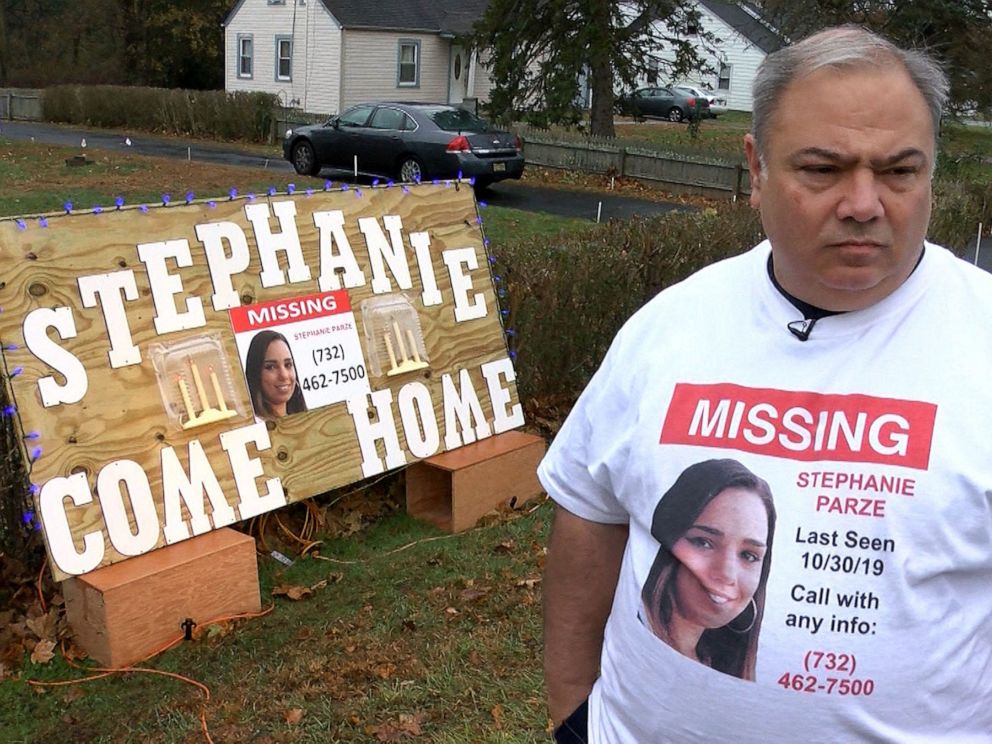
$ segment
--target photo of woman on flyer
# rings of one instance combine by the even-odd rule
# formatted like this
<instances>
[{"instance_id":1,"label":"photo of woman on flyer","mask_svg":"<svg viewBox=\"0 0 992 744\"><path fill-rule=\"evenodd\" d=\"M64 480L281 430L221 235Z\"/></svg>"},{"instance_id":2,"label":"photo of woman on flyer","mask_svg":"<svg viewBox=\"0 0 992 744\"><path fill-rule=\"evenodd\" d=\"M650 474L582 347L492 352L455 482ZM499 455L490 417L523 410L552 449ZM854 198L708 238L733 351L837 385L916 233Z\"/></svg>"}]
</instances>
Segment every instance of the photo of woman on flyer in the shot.
<instances>
[{"instance_id":1,"label":"photo of woman on flyer","mask_svg":"<svg viewBox=\"0 0 992 744\"><path fill-rule=\"evenodd\" d=\"M754 681L759 632L762 622L776 516L771 492L766 482L733 459L698 462L684 470L660 500L653 515L651 533L661 545L642 591L643 620L652 633L677 651L716 670L746 680Z\"/></svg>"},{"instance_id":2,"label":"photo of woman on flyer","mask_svg":"<svg viewBox=\"0 0 992 744\"><path fill-rule=\"evenodd\" d=\"M274 419L290 414L306 411L307 407L297 376L295 364L288 342L283 334L270 330L261 330L252 339L245 359L245 372L251 400L256 415L264 419Z\"/></svg>"}]
</instances>

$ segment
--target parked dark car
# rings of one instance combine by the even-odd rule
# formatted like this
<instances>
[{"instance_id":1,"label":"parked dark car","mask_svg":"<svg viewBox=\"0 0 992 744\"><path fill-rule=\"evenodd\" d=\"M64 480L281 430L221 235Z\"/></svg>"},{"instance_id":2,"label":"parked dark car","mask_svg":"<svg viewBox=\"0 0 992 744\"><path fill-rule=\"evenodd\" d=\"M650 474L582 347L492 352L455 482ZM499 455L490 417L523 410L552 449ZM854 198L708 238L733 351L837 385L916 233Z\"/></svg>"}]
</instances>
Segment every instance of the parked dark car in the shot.
<instances>
[{"instance_id":1,"label":"parked dark car","mask_svg":"<svg viewBox=\"0 0 992 744\"><path fill-rule=\"evenodd\" d=\"M709 114L709 103L705 98L696 96L686 91L667 87L647 87L636 90L628 96L618 98L618 110L622 113L636 117L654 117L667 118L674 123L693 118L706 118Z\"/></svg>"},{"instance_id":2,"label":"parked dark car","mask_svg":"<svg viewBox=\"0 0 992 744\"><path fill-rule=\"evenodd\" d=\"M478 186L509 178L520 178L524 168L521 142L514 134L495 129L473 113L450 105L417 103L382 102L356 105L321 125L302 126L288 131L283 144L284 156L301 175L316 175L325 167L354 170L356 157L359 172L394 177L407 182L436 178L474 177Z\"/></svg>"}]
</instances>

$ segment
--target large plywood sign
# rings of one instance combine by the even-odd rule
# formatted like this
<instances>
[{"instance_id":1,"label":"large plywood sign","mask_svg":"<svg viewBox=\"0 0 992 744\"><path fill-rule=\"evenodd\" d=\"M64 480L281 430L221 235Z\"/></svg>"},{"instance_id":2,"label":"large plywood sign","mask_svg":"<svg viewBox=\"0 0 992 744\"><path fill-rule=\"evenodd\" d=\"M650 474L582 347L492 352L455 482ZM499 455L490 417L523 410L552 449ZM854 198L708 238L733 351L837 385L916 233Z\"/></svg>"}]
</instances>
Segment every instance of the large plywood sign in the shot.
<instances>
[{"instance_id":1,"label":"large plywood sign","mask_svg":"<svg viewBox=\"0 0 992 744\"><path fill-rule=\"evenodd\" d=\"M427 185L309 193L0 221L0 339L48 549L56 578L84 573L518 426L523 422L472 189L462 185Z\"/></svg>"}]
</instances>

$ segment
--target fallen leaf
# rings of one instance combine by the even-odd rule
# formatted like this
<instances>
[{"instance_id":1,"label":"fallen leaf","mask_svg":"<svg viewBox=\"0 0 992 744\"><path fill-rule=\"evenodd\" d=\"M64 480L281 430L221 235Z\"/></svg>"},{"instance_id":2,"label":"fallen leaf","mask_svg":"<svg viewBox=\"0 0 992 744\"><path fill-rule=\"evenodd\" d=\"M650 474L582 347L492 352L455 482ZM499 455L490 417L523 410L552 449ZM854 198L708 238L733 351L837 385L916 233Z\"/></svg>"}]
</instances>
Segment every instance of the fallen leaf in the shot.
<instances>
[{"instance_id":1,"label":"fallen leaf","mask_svg":"<svg viewBox=\"0 0 992 744\"><path fill-rule=\"evenodd\" d=\"M86 660L89 656L88 652L78 646L75 643L71 642L66 645L64 652L64 658L68 661Z\"/></svg>"},{"instance_id":2,"label":"fallen leaf","mask_svg":"<svg viewBox=\"0 0 992 744\"><path fill-rule=\"evenodd\" d=\"M291 600L296 601L300 600L313 593L309 587L294 585L280 585L273 587L272 592L272 596L285 596Z\"/></svg>"},{"instance_id":3,"label":"fallen leaf","mask_svg":"<svg viewBox=\"0 0 992 744\"><path fill-rule=\"evenodd\" d=\"M510 539L499 543L492 549L494 553L508 554L512 553L515 547L515 540Z\"/></svg>"},{"instance_id":4,"label":"fallen leaf","mask_svg":"<svg viewBox=\"0 0 992 744\"><path fill-rule=\"evenodd\" d=\"M299 723L302 719L304 715L304 710L300 708L292 708L284 713L284 719L286 723L291 725Z\"/></svg>"},{"instance_id":5,"label":"fallen leaf","mask_svg":"<svg viewBox=\"0 0 992 744\"><path fill-rule=\"evenodd\" d=\"M520 580L516 582L515 586L519 587L534 588L537 584L541 583L541 578L529 578Z\"/></svg>"},{"instance_id":6,"label":"fallen leaf","mask_svg":"<svg viewBox=\"0 0 992 744\"><path fill-rule=\"evenodd\" d=\"M400 714L399 719L399 724L401 730L412 735L422 735L421 723L426 715L423 713L416 714Z\"/></svg>"},{"instance_id":7,"label":"fallen leaf","mask_svg":"<svg viewBox=\"0 0 992 744\"><path fill-rule=\"evenodd\" d=\"M35 646L31 654L31 662L37 664L46 664L51 661L54 656L55 641L41 640Z\"/></svg>"},{"instance_id":8,"label":"fallen leaf","mask_svg":"<svg viewBox=\"0 0 992 744\"><path fill-rule=\"evenodd\" d=\"M493 718L494 724L497 729L501 728L502 724L503 712L503 708L501 704L497 704L491 709L490 713L492 718Z\"/></svg>"},{"instance_id":9,"label":"fallen leaf","mask_svg":"<svg viewBox=\"0 0 992 744\"><path fill-rule=\"evenodd\" d=\"M460 596L461 600L465 602L473 602L483 597L488 593L488 589L474 588L468 588L461 591Z\"/></svg>"}]
</instances>

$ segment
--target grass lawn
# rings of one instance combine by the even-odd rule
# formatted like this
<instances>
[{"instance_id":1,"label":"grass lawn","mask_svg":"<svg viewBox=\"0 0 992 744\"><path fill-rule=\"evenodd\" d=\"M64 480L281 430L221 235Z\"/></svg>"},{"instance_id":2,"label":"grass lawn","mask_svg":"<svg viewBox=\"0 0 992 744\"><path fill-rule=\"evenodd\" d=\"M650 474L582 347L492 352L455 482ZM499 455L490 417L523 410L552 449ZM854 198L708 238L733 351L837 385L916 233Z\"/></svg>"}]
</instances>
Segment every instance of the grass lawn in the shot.
<instances>
[{"instance_id":1,"label":"grass lawn","mask_svg":"<svg viewBox=\"0 0 992 744\"><path fill-rule=\"evenodd\" d=\"M263 605L275 605L265 616L198 629L199 637L153 659L145 666L186 676L210 688L209 703L197 688L168 677L133 672L68 686L34 688L26 680L59 681L85 677L58 653L48 663L34 664L26 657L0 670L0 740L7 742L182 742L203 740L199 717L202 708L214 742L390 742L415 737L440 743L541 741L546 735L547 722L541 673L540 579L550 506L544 503L496 516L474 531L451 537L410 519L399 508L402 476L391 476L386 485L319 507L327 520L319 557L298 558L292 547L271 534L269 546L299 559L287 568L264 553L260 558ZM242 193L286 188L265 171L88 150L92 164L70 168L64 163L76 150L0 139L0 217L60 211L67 200L79 208L112 207L118 194L129 204L158 202L164 192L179 200L190 190L199 198L224 197L233 185ZM568 229L598 229L587 222L490 207L483 212L487 234L495 250L510 236L553 235ZM25 619L10 612L15 603L0 581L0 643ZM42 611L31 586L21 585L16 601ZM297 503L279 512L290 525L303 506ZM48 606L60 604L50 588ZM295 602L286 592L306 595Z\"/></svg>"},{"instance_id":2,"label":"grass lawn","mask_svg":"<svg viewBox=\"0 0 992 744\"><path fill-rule=\"evenodd\" d=\"M284 192L289 179L300 189L310 186L321 188L324 180L275 174L259 168L224 166L179 160L169 160L91 149L87 153L90 163L84 166L67 167L65 160L79 153L78 149L15 141L0 136L0 216L17 216L62 211L64 203L70 202L78 209L89 209L95 206L112 207L117 196L124 196L128 204L159 203L163 194L169 193L173 200L182 200L189 191L198 198L225 197L233 186L241 193L265 193L270 186ZM589 221L490 206L484 213L485 229L488 238L496 246L511 236L544 235L552 237L564 229L589 228Z\"/></svg>"},{"instance_id":3,"label":"grass lawn","mask_svg":"<svg viewBox=\"0 0 992 744\"><path fill-rule=\"evenodd\" d=\"M547 724L541 674L540 575L550 504L544 503L459 536L444 535L399 513L379 520L365 531L321 545L321 558L301 559L288 568L267 557L260 558L263 605L270 604L273 587L315 589L297 602L278 596L270 613L262 617L214 626L145 665L194 679L210 689L209 704L198 689L173 679L141 673L119 674L85 684L35 689L25 679L54 681L80 678L84 673L68 666L59 655L45 666L25 663L22 679L0 681L0 727L4 742L52 742L71 732L72 742L180 742L200 740L200 708L205 708L209 732L216 742L355 742L398 741L404 731L438 742L536 742L544 737Z\"/></svg>"}]
</instances>

